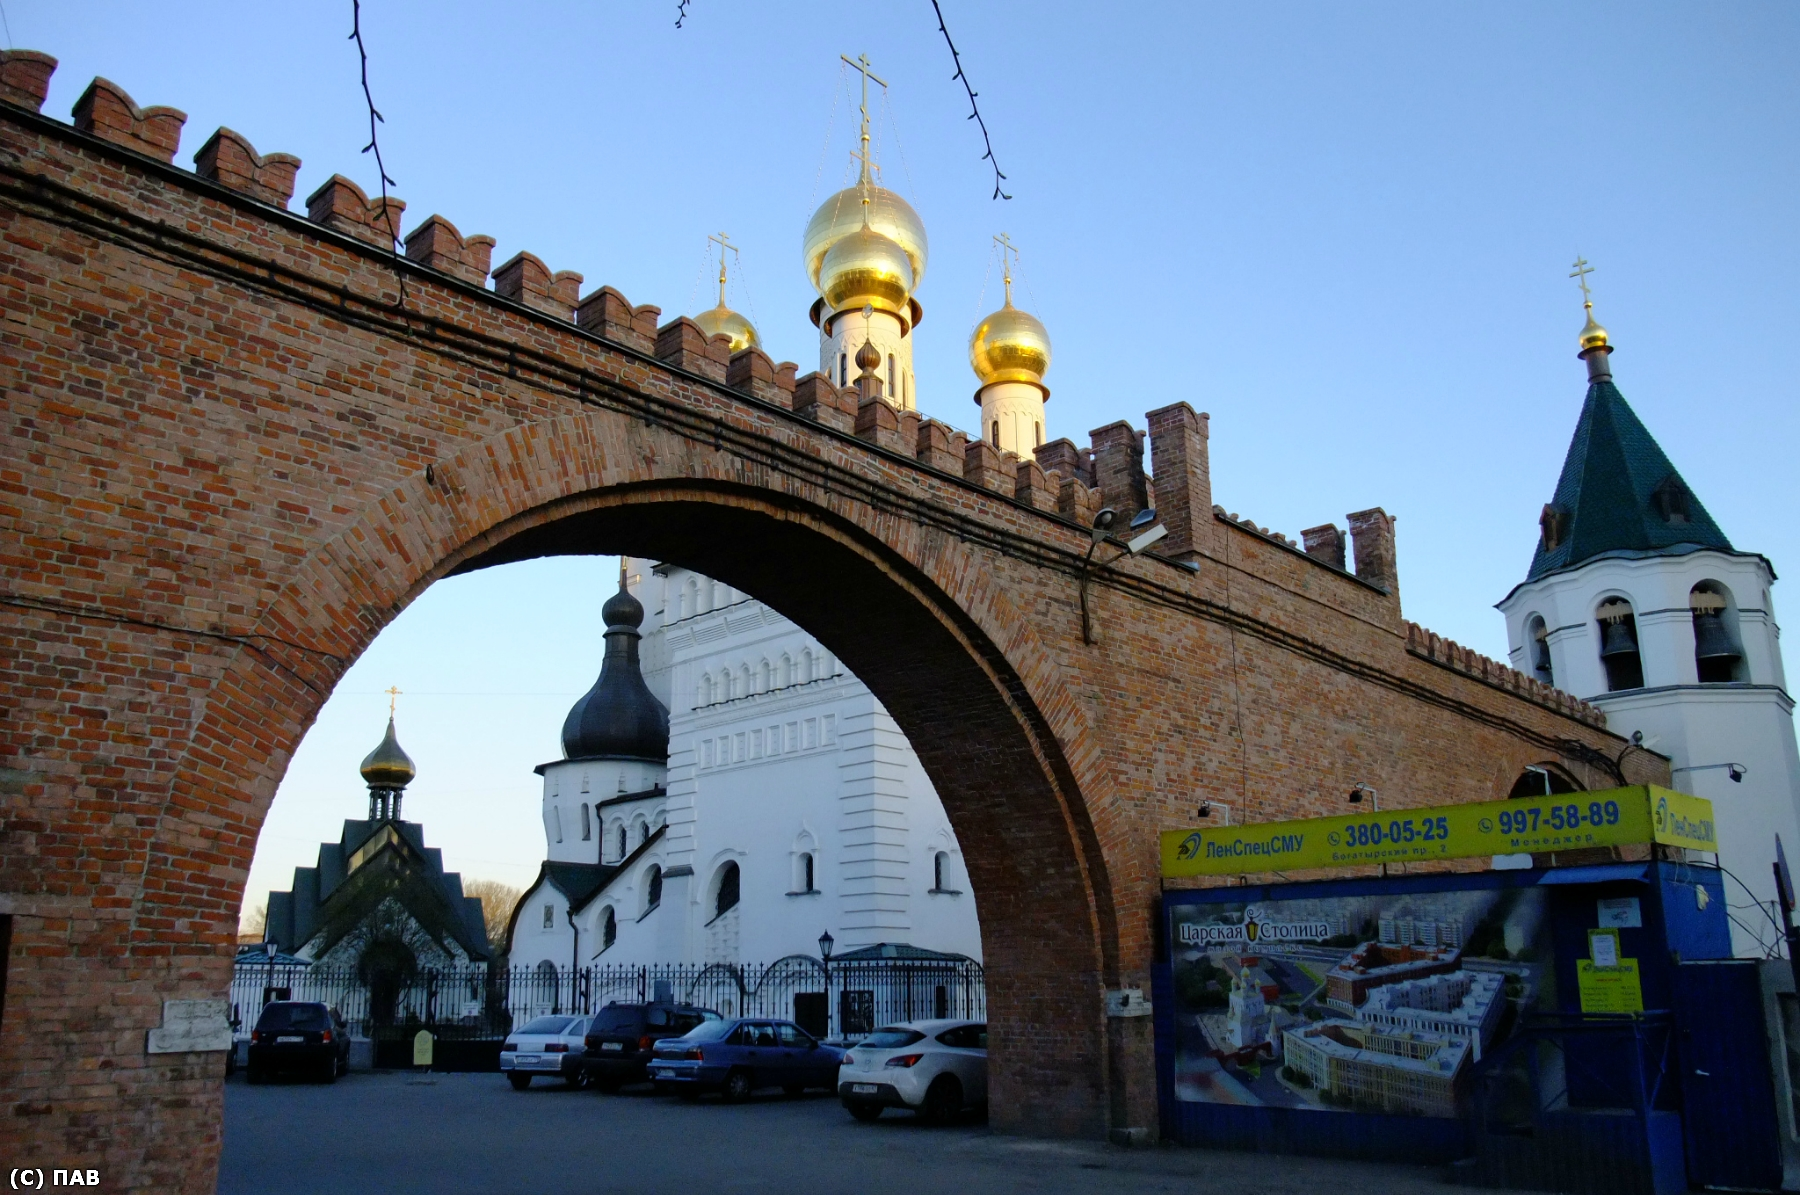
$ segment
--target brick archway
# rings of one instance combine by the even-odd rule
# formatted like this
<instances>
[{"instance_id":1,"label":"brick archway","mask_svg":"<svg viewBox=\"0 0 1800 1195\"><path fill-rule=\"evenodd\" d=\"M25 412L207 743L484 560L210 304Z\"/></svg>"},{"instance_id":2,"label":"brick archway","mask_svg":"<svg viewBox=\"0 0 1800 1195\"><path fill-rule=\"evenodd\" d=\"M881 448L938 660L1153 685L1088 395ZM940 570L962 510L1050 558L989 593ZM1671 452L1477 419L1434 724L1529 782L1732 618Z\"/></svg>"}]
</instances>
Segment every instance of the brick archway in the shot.
<instances>
[{"instance_id":1,"label":"brick archway","mask_svg":"<svg viewBox=\"0 0 1800 1195\"><path fill-rule=\"evenodd\" d=\"M333 178L299 216L284 209L294 164L221 129L190 173L171 165L180 118L96 81L71 127L38 115L49 59L0 51L0 703L0 913L12 926L0 1037L0 1133L21 1152L99 1168L121 1189L210 1190L220 1141L218 1054L149 1050L165 1000L222 995L254 836L295 746L343 670L412 598L446 573L549 553L623 551L686 563L764 600L816 635L874 690L907 733L951 811L980 903L993 992L995 1123L1023 1131L1089 1135L1157 1123L1148 1020L1103 1016L1103 986L1148 986L1158 886L1155 833L1189 823L1197 800L1224 799L1244 822L1336 811L1350 781L1369 781L1392 808L1489 797L1496 778L1569 747L1620 753L1596 710L1403 621L1392 522L1378 510L1353 515L1354 574L1335 525L1307 531L1308 549L1212 507L1205 418L1178 402L1150 414L1148 476L1142 436L1122 421L1093 432L1093 457L1060 440L1027 461L778 364L660 314L520 254L484 288L487 242L432 216L394 259L366 197ZM1087 519L1100 499L1132 512L1153 498L1171 532L1162 556L1110 559L1086 581ZM1666 762L1636 751L1622 764L1635 780L1667 780ZM1084 636L1084 593L1099 634Z\"/></svg>"}]
</instances>

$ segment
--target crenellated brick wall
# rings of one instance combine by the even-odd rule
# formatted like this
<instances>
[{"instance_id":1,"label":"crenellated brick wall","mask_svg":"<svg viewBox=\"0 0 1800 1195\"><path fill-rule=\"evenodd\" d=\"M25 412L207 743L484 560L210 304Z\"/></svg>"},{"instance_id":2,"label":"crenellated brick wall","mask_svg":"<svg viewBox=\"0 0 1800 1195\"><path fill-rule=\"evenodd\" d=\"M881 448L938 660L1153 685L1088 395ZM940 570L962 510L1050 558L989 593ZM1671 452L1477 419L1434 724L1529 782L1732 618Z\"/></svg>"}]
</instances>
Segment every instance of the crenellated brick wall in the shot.
<instances>
[{"instance_id":1,"label":"crenellated brick wall","mask_svg":"<svg viewBox=\"0 0 1800 1195\"><path fill-rule=\"evenodd\" d=\"M1023 461L928 418L861 418L856 394L639 305L513 250L515 288L482 285L494 245L433 216L394 245L403 209L334 176L300 214L284 210L285 160L221 129L194 173L174 166L181 115L95 83L83 129L38 114L51 59L0 52L0 762L0 909L13 923L0 1042L0 1134L8 1153L100 1168L111 1190L210 1192L219 1148L222 1069L218 1055L145 1053L163 1001L224 994L246 875L270 800L296 746L350 661L427 585L454 572L552 553L617 552L679 560L764 600L808 629L874 690L909 737L952 817L980 903L989 984L993 1123L1000 1131L1087 1136L1157 1124L1148 1020L1106 1020L1103 990L1150 982L1159 831L1187 824L1201 799L1225 799L1245 821L1337 812L1351 783L1371 783L1391 807L1496 798L1569 739L1618 755L1594 712L1406 624L1396 591L1211 508L1201 415L1151 413L1152 478L1142 474L1144 437L1125 422L1103 429L1092 452L1060 442ZM1153 498L1183 534L1182 560L1091 551L1094 511ZM1666 763L1633 751L1633 776L1666 781ZM1084 573L1096 642L1080 634Z\"/></svg>"}]
</instances>

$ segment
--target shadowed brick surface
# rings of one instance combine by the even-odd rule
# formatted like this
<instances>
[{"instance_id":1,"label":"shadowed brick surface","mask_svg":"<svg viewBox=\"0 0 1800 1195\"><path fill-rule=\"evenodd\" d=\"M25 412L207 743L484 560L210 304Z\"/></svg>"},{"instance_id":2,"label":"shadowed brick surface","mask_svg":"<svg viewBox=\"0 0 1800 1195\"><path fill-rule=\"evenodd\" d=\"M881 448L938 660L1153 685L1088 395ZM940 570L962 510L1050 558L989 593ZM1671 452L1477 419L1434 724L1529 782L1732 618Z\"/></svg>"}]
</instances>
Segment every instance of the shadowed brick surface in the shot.
<instances>
[{"instance_id":1,"label":"shadowed brick surface","mask_svg":"<svg viewBox=\"0 0 1800 1195\"><path fill-rule=\"evenodd\" d=\"M809 630L871 686L907 734L949 810L979 893L994 1051L993 1125L1004 1132L1099 1137L1111 1126L1156 1124L1148 1020L1105 1022L1103 988L1149 985L1158 831L1187 824L1199 799L1231 801L1242 821L1337 812L1352 783L1374 784L1388 807L1503 797L1523 765L1554 758L1567 737L1619 754L1594 710L1404 622L1393 595L1206 505L1205 435L1178 419L1180 477L1154 493L1184 496L1184 540L1200 571L1103 548L1091 595L1098 643L1081 643L1077 585L1090 536L1042 500L1085 518L1096 504L1083 479L1046 473L1043 500L962 435L922 421L911 441L878 423L876 444L857 438L854 395L775 363L731 363L690 324L601 289L575 305L568 272L505 299L467 280L489 247L444 226L441 270L392 254L385 209L337 179L315 195L315 222L264 203L243 171L205 180L167 163L168 110L138 109L113 87L114 140L0 105L0 446L0 912L15 916L0 1060L4 1151L100 1167L115 1190L210 1191L221 1141L217 1055L146 1055L164 1001L226 992L238 910L259 827L291 754L344 669L420 591L447 573L550 553L626 551L691 566L764 600ZM1099 499L1132 510L1147 494L1138 434L1120 423L1099 444ZM1358 514L1357 571L1393 579L1392 526L1379 511ZM1632 752L1641 779L1667 779L1660 759Z\"/></svg>"}]
</instances>

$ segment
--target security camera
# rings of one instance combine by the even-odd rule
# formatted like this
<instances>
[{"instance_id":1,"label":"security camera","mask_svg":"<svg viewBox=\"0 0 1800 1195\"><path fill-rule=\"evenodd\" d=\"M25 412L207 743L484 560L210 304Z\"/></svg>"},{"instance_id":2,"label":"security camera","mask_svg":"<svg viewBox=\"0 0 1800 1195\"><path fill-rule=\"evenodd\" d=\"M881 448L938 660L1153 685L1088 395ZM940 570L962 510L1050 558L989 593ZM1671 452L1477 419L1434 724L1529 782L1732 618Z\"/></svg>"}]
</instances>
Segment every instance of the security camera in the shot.
<instances>
[{"instance_id":1,"label":"security camera","mask_svg":"<svg viewBox=\"0 0 1800 1195\"><path fill-rule=\"evenodd\" d=\"M1727 767L1728 776L1731 781L1735 783L1741 783L1747 771L1747 770L1742 764L1729 764Z\"/></svg>"}]
</instances>

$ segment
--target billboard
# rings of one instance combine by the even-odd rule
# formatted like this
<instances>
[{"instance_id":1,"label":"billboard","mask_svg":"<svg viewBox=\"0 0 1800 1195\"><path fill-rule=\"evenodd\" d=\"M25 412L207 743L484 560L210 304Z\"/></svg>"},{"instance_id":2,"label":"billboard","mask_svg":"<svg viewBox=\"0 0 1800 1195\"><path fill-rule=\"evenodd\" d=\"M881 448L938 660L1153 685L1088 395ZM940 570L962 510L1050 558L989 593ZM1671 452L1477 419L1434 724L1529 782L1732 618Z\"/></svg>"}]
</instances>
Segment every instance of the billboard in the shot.
<instances>
[{"instance_id":1,"label":"billboard","mask_svg":"<svg viewBox=\"0 0 1800 1195\"><path fill-rule=\"evenodd\" d=\"M1169 930L1174 1002L1174 1095L1180 1101L1336 1112L1368 1112L1450 1118L1466 1112L1472 1067L1501 1044L1526 1010L1557 1008L1547 892L1533 886L1476 890L1392 892L1171 905Z\"/></svg>"}]
</instances>

